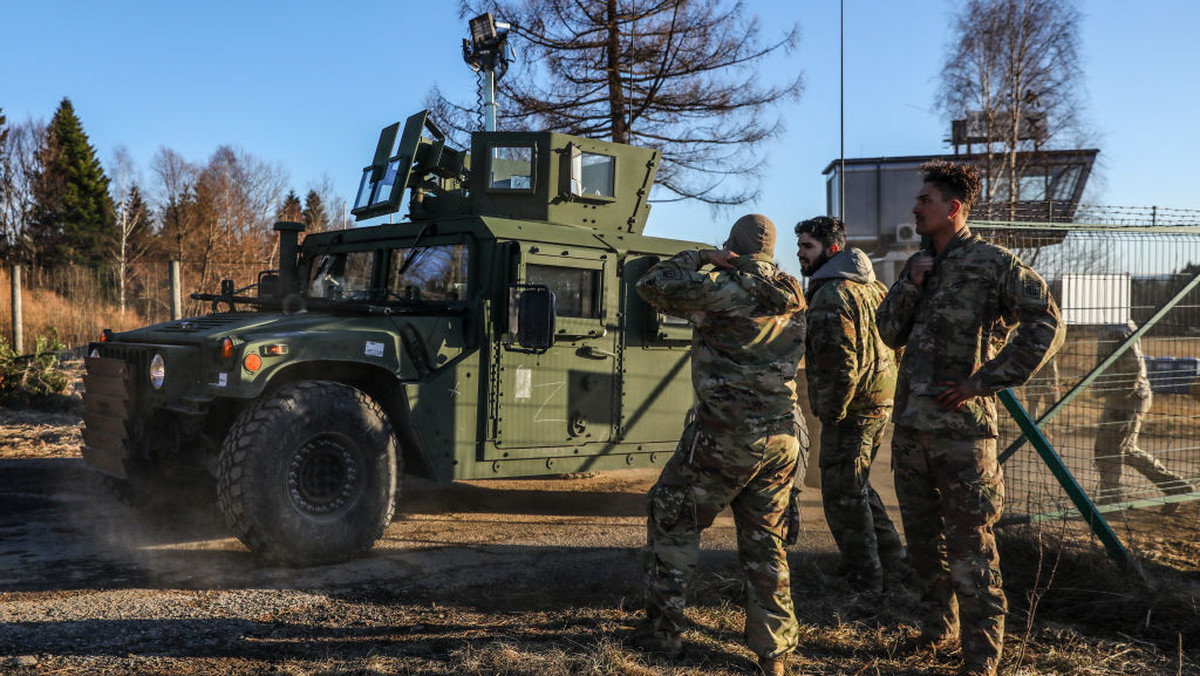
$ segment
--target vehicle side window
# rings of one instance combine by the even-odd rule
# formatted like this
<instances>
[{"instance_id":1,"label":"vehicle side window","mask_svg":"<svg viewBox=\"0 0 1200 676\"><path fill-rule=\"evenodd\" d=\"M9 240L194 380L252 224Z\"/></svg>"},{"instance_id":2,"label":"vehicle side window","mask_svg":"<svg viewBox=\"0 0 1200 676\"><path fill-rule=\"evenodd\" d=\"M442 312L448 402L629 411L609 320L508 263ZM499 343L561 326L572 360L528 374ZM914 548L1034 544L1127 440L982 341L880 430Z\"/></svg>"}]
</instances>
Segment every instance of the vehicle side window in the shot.
<instances>
[{"instance_id":1,"label":"vehicle side window","mask_svg":"<svg viewBox=\"0 0 1200 676\"><path fill-rule=\"evenodd\" d=\"M581 194L588 196L613 197L615 180L615 157L594 153L583 152L581 156L581 173L582 179Z\"/></svg>"},{"instance_id":2,"label":"vehicle side window","mask_svg":"<svg viewBox=\"0 0 1200 676\"><path fill-rule=\"evenodd\" d=\"M492 148L489 168L488 189L502 191L530 191L533 187L533 146L497 146Z\"/></svg>"},{"instance_id":3,"label":"vehicle side window","mask_svg":"<svg viewBox=\"0 0 1200 676\"><path fill-rule=\"evenodd\" d=\"M315 298L364 300L369 294L374 257L375 251L358 251L345 253L321 255L312 264L312 275L309 286L309 296Z\"/></svg>"},{"instance_id":4,"label":"vehicle side window","mask_svg":"<svg viewBox=\"0 0 1200 676\"><path fill-rule=\"evenodd\" d=\"M556 315L561 317L600 318L600 270L535 264L528 264L526 268L526 281L530 284L545 284L555 295Z\"/></svg>"},{"instance_id":5,"label":"vehicle side window","mask_svg":"<svg viewBox=\"0 0 1200 676\"><path fill-rule=\"evenodd\" d=\"M468 249L464 244L437 245L392 250L387 278L388 299L393 300L438 302L464 300L468 291Z\"/></svg>"}]
</instances>

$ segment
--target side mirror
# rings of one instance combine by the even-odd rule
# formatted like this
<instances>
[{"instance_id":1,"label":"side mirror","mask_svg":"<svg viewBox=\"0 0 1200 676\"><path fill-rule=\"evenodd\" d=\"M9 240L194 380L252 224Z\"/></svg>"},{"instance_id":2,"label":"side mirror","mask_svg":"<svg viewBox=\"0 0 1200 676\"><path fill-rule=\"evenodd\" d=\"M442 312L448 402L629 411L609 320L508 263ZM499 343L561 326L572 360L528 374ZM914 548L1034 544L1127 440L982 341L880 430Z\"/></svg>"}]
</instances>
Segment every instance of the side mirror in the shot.
<instances>
[{"instance_id":1,"label":"side mirror","mask_svg":"<svg viewBox=\"0 0 1200 676\"><path fill-rule=\"evenodd\" d=\"M516 340L519 346L533 352L541 353L546 351L553 345L555 332L555 320L556 314L555 297L552 291L545 285L525 285L515 284L510 286L510 296L517 294Z\"/></svg>"}]
</instances>

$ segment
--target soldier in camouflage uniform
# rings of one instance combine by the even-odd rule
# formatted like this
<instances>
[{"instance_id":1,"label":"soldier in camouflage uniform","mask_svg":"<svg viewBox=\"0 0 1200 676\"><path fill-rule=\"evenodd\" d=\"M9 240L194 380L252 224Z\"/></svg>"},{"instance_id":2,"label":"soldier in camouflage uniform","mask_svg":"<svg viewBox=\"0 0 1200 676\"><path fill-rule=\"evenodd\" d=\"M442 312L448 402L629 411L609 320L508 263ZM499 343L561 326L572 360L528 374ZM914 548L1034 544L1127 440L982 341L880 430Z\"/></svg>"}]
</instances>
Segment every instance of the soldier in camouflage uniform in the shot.
<instances>
[{"instance_id":1,"label":"soldier in camouflage uniform","mask_svg":"<svg viewBox=\"0 0 1200 676\"><path fill-rule=\"evenodd\" d=\"M686 585L696 569L701 533L727 505L733 507L739 555L746 581L746 640L766 673L784 673L784 662L799 642L784 541L785 515L800 462L803 419L796 407L795 379L804 348L803 293L798 281L772 264L776 229L767 217L749 214L735 222L724 250L685 251L652 267L637 283L637 292L660 311L689 320L693 327L692 378L696 396L695 418L648 496L648 542L644 551L647 621L639 634L642 644L671 653L681 653Z\"/></svg>"},{"instance_id":2,"label":"soldier in camouflage uniform","mask_svg":"<svg viewBox=\"0 0 1200 676\"><path fill-rule=\"evenodd\" d=\"M1059 311L1041 277L1009 251L973 235L965 222L982 186L977 171L972 166L935 160L922 166L923 184L913 210L917 232L930 238L932 251L921 250L909 260L876 314L881 336L890 347L903 348L894 413L893 467L910 560L921 583L920 621L923 640L940 644L960 634L964 675L995 675L1002 649L1006 604L993 528L1002 510L1003 479L996 452L997 425L995 391L1021 385L1058 350L1064 335ZM1015 327L1000 350L993 338L1002 323Z\"/></svg>"},{"instance_id":3,"label":"soldier in camouflage uniform","mask_svg":"<svg viewBox=\"0 0 1200 676\"><path fill-rule=\"evenodd\" d=\"M842 567L854 587L867 591L883 591L885 565L892 579L903 578L908 567L903 543L868 477L892 409L896 380L896 365L893 351L880 340L874 316L888 289L876 279L870 260L858 248L845 249L845 227L841 220L823 215L799 223L795 228L801 270L810 280L807 292L806 370L810 404L822 425L819 463L824 514L842 556Z\"/></svg>"},{"instance_id":4,"label":"soldier in camouflage uniform","mask_svg":"<svg viewBox=\"0 0 1200 676\"><path fill-rule=\"evenodd\" d=\"M1060 376L1056 357L1050 359L1045 366L1034 374L1024 388L1025 399L1024 405L1031 418L1036 421L1043 415L1058 401L1061 396Z\"/></svg>"},{"instance_id":5,"label":"soldier in camouflage uniform","mask_svg":"<svg viewBox=\"0 0 1200 676\"><path fill-rule=\"evenodd\" d=\"M1143 418L1151 407L1152 395L1139 338L1122 353L1097 382L1101 384L1099 393L1104 403L1094 447L1094 457L1099 479L1098 502L1102 504L1122 501L1121 477L1123 464L1127 464L1142 474L1168 495L1190 492L1191 487L1184 479L1138 446L1138 438ZM1106 327L1101 335L1101 343L1112 350L1124 343L1137 329L1133 321Z\"/></svg>"}]
</instances>

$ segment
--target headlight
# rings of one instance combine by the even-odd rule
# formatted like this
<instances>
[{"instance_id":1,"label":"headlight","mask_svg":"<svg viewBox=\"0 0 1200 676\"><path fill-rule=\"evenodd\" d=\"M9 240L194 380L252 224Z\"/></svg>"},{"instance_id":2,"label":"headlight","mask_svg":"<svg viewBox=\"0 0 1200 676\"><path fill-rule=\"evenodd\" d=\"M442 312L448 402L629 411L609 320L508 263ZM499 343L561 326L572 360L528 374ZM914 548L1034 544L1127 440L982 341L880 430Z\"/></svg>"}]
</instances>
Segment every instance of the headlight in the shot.
<instances>
[{"instance_id":1,"label":"headlight","mask_svg":"<svg viewBox=\"0 0 1200 676\"><path fill-rule=\"evenodd\" d=\"M99 352L98 348L94 348L89 352L89 357L95 358L100 356L100 352Z\"/></svg>"},{"instance_id":2,"label":"headlight","mask_svg":"<svg viewBox=\"0 0 1200 676\"><path fill-rule=\"evenodd\" d=\"M165 361L162 353L155 353L150 363L149 372L150 382L155 390L161 389L165 380Z\"/></svg>"}]
</instances>

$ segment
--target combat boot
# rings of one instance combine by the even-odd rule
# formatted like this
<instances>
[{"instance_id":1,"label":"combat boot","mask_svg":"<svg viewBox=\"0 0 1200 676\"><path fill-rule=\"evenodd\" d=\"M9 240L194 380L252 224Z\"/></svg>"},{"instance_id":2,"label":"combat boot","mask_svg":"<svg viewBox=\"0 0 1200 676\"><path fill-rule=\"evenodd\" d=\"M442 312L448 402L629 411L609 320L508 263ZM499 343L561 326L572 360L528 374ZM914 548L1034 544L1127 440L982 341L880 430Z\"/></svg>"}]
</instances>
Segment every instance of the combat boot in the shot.
<instances>
[{"instance_id":1,"label":"combat boot","mask_svg":"<svg viewBox=\"0 0 1200 676\"><path fill-rule=\"evenodd\" d=\"M964 664L959 671L959 676L996 676L997 672L996 666L988 664Z\"/></svg>"},{"instance_id":2,"label":"combat boot","mask_svg":"<svg viewBox=\"0 0 1200 676\"><path fill-rule=\"evenodd\" d=\"M758 664L760 672L767 676L785 676L787 662L786 655L774 658L764 657L760 657Z\"/></svg>"},{"instance_id":3,"label":"combat boot","mask_svg":"<svg viewBox=\"0 0 1200 676\"><path fill-rule=\"evenodd\" d=\"M647 622L640 625L634 632L632 639L633 644L645 652L664 656L672 660L681 657L683 653L682 636L678 633L673 633L657 631Z\"/></svg>"}]
</instances>

